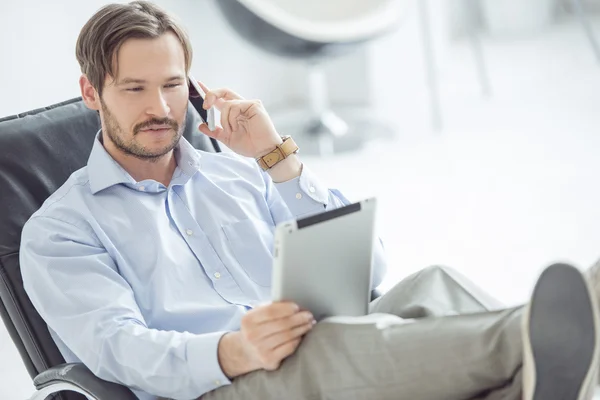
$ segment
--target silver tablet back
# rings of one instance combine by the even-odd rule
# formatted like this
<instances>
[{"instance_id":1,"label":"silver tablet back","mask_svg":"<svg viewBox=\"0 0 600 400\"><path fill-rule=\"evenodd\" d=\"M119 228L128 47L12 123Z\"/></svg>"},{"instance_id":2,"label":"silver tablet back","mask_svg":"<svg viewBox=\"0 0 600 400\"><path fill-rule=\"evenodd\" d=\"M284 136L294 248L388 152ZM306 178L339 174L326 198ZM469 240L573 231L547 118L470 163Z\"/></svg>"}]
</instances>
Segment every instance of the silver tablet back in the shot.
<instances>
[{"instance_id":1,"label":"silver tablet back","mask_svg":"<svg viewBox=\"0 0 600 400\"><path fill-rule=\"evenodd\" d=\"M306 218L281 224L276 227L275 234L272 292L273 301L287 300L295 302L302 308L311 311L317 320L330 316L357 316L367 314L371 288L371 275L375 227L376 198L371 198L341 208Z\"/></svg>"}]
</instances>

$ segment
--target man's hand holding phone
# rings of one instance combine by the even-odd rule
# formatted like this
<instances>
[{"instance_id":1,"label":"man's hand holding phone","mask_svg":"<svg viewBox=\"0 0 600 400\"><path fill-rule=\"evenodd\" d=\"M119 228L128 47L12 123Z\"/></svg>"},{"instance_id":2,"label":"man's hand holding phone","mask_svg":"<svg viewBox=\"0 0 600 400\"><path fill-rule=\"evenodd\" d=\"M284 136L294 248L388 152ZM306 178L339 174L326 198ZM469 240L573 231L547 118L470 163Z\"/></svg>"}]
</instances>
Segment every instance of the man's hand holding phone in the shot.
<instances>
[{"instance_id":1,"label":"man's hand holding phone","mask_svg":"<svg viewBox=\"0 0 600 400\"><path fill-rule=\"evenodd\" d=\"M276 130L267 112L259 100L246 100L238 94L228 89L217 89L212 91L200 82L196 82L190 76L190 101L196 109L205 122L199 126L199 130L206 135L221 142L234 152L243 156L257 159L273 151L283 140ZM302 169L302 164L296 154L292 154L267 171L275 183L284 182L300 176ZM215 108L221 112L220 122L221 126L215 126L213 112Z\"/></svg>"},{"instance_id":2,"label":"man's hand holding phone","mask_svg":"<svg viewBox=\"0 0 600 400\"><path fill-rule=\"evenodd\" d=\"M276 370L283 360L295 352L303 336L313 328L315 321L310 312L300 310L296 304L288 302L277 302L255 308L250 311L242 318L240 331L227 333L221 339L218 349L218 356L221 367L226 376L232 378L259 369Z\"/></svg>"},{"instance_id":3,"label":"man's hand holding phone","mask_svg":"<svg viewBox=\"0 0 600 400\"><path fill-rule=\"evenodd\" d=\"M231 150L243 156L257 158L273 150L277 145L281 144L282 140L260 100L247 100L238 94L228 89L220 89L210 90L200 82L197 82L206 95L203 106L204 110L208 110L214 107L221 112L220 122L221 126L216 126L213 131L205 124L200 125L199 130L208 136L216 139L223 143Z\"/></svg>"}]
</instances>

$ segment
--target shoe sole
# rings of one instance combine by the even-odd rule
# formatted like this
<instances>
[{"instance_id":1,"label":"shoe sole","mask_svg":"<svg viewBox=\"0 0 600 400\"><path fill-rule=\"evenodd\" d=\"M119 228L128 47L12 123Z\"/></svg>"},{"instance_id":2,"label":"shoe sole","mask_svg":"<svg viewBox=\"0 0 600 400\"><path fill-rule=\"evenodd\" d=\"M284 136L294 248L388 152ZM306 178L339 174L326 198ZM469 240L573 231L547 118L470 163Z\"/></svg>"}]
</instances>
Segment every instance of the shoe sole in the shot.
<instances>
[{"instance_id":1,"label":"shoe sole","mask_svg":"<svg viewBox=\"0 0 600 400\"><path fill-rule=\"evenodd\" d=\"M533 369L529 375L534 381L535 388L531 400L587 400L593 392L598 366L598 306L592 289L579 270L566 264L555 264L546 269L542 274L536 285L525 319L524 339L525 357L530 358Z\"/></svg>"}]
</instances>

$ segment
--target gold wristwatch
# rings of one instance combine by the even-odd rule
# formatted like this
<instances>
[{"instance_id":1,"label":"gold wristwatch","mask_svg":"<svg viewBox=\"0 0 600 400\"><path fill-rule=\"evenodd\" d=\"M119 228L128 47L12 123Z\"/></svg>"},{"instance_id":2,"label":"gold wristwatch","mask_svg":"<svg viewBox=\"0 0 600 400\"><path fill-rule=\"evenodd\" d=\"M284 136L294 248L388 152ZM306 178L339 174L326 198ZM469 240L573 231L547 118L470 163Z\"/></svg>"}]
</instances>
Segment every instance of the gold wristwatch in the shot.
<instances>
[{"instance_id":1,"label":"gold wristwatch","mask_svg":"<svg viewBox=\"0 0 600 400\"><path fill-rule=\"evenodd\" d=\"M256 159L257 162L262 169L266 171L274 166L278 163L282 161L290 155L298 152L299 148L290 136L282 136L283 141L281 144L277 145L275 149L267 154Z\"/></svg>"}]
</instances>

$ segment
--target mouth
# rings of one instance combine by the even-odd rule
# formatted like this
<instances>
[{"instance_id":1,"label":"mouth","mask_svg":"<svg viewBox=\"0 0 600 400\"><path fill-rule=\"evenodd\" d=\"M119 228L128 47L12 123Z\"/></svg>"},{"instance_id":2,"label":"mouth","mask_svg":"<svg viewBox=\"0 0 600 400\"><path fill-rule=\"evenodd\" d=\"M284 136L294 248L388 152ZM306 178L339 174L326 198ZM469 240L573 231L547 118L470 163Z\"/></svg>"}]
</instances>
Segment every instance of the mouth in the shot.
<instances>
[{"instance_id":1,"label":"mouth","mask_svg":"<svg viewBox=\"0 0 600 400\"><path fill-rule=\"evenodd\" d=\"M169 125L154 125L141 129L144 130L158 130L171 129L171 126Z\"/></svg>"},{"instance_id":2,"label":"mouth","mask_svg":"<svg viewBox=\"0 0 600 400\"><path fill-rule=\"evenodd\" d=\"M154 134L160 134L165 133L173 129L172 128L172 127L168 125L154 125L140 130L140 132L142 132Z\"/></svg>"}]
</instances>

